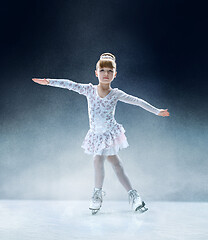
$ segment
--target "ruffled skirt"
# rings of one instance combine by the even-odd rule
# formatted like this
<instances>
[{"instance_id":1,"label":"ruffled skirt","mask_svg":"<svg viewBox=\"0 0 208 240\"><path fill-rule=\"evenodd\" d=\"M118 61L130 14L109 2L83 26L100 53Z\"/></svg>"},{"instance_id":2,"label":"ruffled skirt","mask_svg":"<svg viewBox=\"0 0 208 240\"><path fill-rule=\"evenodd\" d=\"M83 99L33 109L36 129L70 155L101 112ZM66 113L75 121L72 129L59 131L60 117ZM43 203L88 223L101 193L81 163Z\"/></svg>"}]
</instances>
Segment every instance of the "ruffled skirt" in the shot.
<instances>
[{"instance_id":1,"label":"ruffled skirt","mask_svg":"<svg viewBox=\"0 0 208 240\"><path fill-rule=\"evenodd\" d=\"M85 153L95 155L116 155L120 149L127 148L129 145L127 139L125 135L125 131L122 125L117 123L112 129L107 131L103 133L97 133L90 129L86 135L81 147L85 150Z\"/></svg>"}]
</instances>

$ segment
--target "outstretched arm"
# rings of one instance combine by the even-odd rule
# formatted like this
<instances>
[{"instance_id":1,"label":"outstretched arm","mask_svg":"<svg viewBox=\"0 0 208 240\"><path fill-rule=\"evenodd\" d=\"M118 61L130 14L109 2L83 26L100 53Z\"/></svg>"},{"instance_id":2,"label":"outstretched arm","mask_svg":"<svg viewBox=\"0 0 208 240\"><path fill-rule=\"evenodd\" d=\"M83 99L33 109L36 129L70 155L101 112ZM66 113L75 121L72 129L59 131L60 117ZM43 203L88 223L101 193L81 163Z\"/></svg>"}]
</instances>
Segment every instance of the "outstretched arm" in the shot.
<instances>
[{"instance_id":1,"label":"outstretched arm","mask_svg":"<svg viewBox=\"0 0 208 240\"><path fill-rule=\"evenodd\" d=\"M89 85L89 84L76 83L76 82L70 80L64 79L51 79L47 78L42 79L34 78L32 80L37 83L41 84L42 85L47 85L55 87L65 88L69 90L72 90L79 93L80 94L87 95L90 86Z\"/></svg>"},{"instance_id":2,"label":"outstretched arm","mask_svg":"<svg viewBox=\"0 0 208 240\"><path fill-rule=\"evenodd\" d=\"M147 102L142 99L139 98L128 94L122 91L123 90L118 90L118 100L119 100L123 102L139 106L148 111L156 115L161 116L169 116L169 114L168 109L159 109L153 106Z\"/></svg>"}]
</instances>

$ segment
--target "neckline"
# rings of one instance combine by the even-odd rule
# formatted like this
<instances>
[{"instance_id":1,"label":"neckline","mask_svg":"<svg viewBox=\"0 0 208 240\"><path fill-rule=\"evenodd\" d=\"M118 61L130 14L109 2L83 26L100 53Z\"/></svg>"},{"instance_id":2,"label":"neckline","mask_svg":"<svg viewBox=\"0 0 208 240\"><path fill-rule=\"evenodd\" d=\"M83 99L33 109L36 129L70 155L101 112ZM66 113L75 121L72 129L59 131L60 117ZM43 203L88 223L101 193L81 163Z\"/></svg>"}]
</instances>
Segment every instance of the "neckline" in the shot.
<instances>
[{"instance_id":1,"label":"neckline","mask_svg":"<svg viewBox=\"0 0 208 240\"><path fill-rule=\"evenodd\" d=\"M95 89L96 91L97 96L101 99L105 99L106 97L110 95L113 90L112 88L111 91L104 97L100 97L98 93L97 86L98 85L94 86L97 88Z\"/></svg>"}]
</instances>

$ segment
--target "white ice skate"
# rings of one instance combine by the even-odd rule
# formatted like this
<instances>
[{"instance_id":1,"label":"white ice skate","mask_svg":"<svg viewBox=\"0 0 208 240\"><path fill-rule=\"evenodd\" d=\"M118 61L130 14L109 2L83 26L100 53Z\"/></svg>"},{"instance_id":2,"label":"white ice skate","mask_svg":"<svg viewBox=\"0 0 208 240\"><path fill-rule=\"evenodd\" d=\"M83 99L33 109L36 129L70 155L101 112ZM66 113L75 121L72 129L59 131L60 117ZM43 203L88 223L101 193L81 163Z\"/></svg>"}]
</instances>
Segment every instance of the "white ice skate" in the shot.
<instances>
[{"instance_id":1,"label":"white ice skate","mask_svg":"<svg viewBox=\"0 0 208 240\"><path fill-rule=\"evenodd\" d=\"M99 211L102 205L103 198L102 198L105 194L104 190L103 192L102 189L94 189L93 195L90 201L90 205L89 209L92 210L92 214L94 215L95 214Z\"/></svg>"},{"instance_id":2,"label":"white ice skate","mask_svg":"<svg viewBox=\"0 0 208 240\"><path fill-rule=\"evenodd\" d=\"M129 196L129 204L131 204L132 209L135 211L140 211L138 212L142 213L148 210L149 209L145 207L145 205L144 201L142 201L140 197L139 196L139 195L136 190L131 190L128 192Z\"/></svg>"}]
</instances>

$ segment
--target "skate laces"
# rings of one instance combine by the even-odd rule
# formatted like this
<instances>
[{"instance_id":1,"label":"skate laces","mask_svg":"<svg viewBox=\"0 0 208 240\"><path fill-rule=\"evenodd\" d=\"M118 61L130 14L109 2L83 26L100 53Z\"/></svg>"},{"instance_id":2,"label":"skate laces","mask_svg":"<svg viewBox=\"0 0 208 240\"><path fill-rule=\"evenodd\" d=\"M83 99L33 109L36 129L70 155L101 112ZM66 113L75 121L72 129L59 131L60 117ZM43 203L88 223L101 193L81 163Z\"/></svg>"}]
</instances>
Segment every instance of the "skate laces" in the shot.
<instances>
[{"instance_id":1,"label":"skate laces","mask_svg":"<svg viewBox=\"0 0 208 240\"><path fill-rule=\"evenodd\" d=\"M92 198L94 202L98 201L102 201L102 197L106 195L106 194L103 190L99 189L101 190L94 190L94 192Z\"/></svg>"},{"instance_id":2,"label":"skate laces","mask_svg":"<svg viewBox=\"0 0 208 240\"><path fill-rule=\"evenodd\" d=\"M132 203L132 207L134 203L137 198L140 198L136 190L131 190L128 192L129 196L129 204Z\"/></svg>"}]
</instances>

